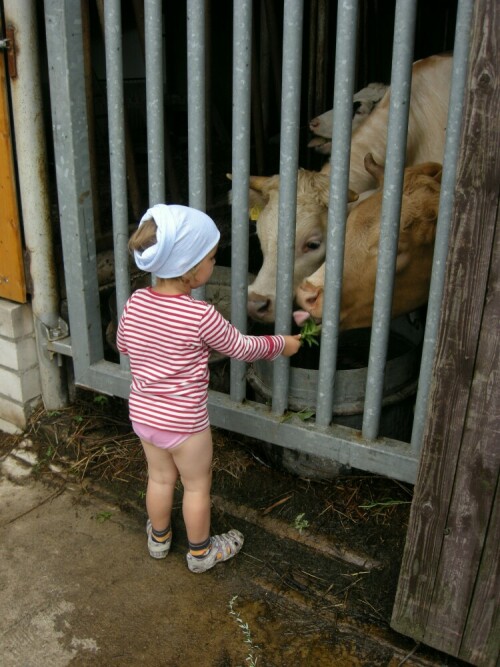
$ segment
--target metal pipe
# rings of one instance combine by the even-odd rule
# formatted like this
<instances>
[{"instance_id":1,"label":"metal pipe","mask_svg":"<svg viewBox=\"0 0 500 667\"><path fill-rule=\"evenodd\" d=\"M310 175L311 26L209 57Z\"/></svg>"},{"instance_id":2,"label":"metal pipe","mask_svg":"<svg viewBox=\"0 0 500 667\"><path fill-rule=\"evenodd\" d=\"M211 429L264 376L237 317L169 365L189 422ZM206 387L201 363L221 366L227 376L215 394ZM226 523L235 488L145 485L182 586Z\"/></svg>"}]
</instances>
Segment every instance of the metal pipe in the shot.
<instances>
[{"instance_id":1,"label":"metal pipe","mask_svg":"<svg viewBox=\"0 0 500 667\"><path fill-rule=\"evenodd\" d=\"M206 211L206 135L205 118L206 114L205 65L205 0L187 0L187 60L188 82L188 158L189 180L189 205L202 211Z\"/></svg>"},{"instance_id":2,"label":"metal pipe","mask_svg":"<svg viewBox=\"0 0 500 667\"><path fill-rule=\"evenodd\" d=\"M163 44L162 3L158 0L145 0L145 39L146 51L145 55L146 67L147 146L148 158L149 207L159 203L165 203L165 167L163 151L164 147L164 106L163 83Z\"/></svg>"},{"instance_id":3,"label":"metal pipe","mask_svg":"<svg viewBox=\"0 0 500 667\"><path fill-rule=\"evenodd\" d=\"M104 359L100 310L93 211L93 194L90 174L89 143L85 84L83 38L80 2L75 1L45 0L44 5L51 104L51 110L61 235L64 255L64 264L72 346L75 351L72 359L76 383L85 384L90 365Z\"/></svg>"},{"instance_id":4,"label":"metal pipe","mask_svg":"<svg viewBox=\"0 0 500 667\"><path fill-rule=\"evenodd\" d=\"M332 418L335 373L336 369L344 254L345 230L347 213L350 155L352 127L352 101L354 89L358 3L345 0L338 6L334 94L333 104L334 114L332 144L330 193L326 247L325 282L322 334L317 396L316 421L318 425L325 426L329 424Z\"/></svg>"},{"instance_id":5,"label":"metal pipe","mask_svg":"<svg viewBox=\"0 0 500 667\"><path fill-rule=\"evenodd\" d=\"M104 7L104 21L106 68L109 142L112 212L117 314L119 318L130 292L130 276L127 245L128 239L128 205L127 198L124 103L122 53L121 24L121 0L109 0ZM128 356L120 355L120 363L123 369L129 369Z\"/></svg>"},{"instance_id":6,"label":"metal pipe","mask_svg":"<svg viewBox=\"0 0 500 667\"><path fill-rule=\"evenodd\" d=\"M188 169L189 191L189 205L202 211L206 211L206 98L205 29L205 0L187 0L187 42L188 120ZM205 299L205 287L202 286L193 291L194 298Z\"/></svg>"},{"instance_id":7,"label":"metal pipe","mask_svg":"<svg viewBox=\"0 0 500 667\"><path fill-rule=\"evenodd\" d=\"M59 302L53 246L47 167L47 160L42 99L36 9L32 0L5 0L4 7L6 24L10 24L15 28L17 77L10 82L16 143L16 152L25 244L30 256L29 262L33 291L31 301L37 346L43 402L46 409L57 409L67 405L67 390L59 355L55 356L47 350L48 338L57 337L60 331Z\"/></svg>"},{"instance_id":8,"label":"metal pipe","mask_svg":"<svg viewBox=\"0 0 500 667\"><path fill-rule=\"evenodd\" d=\"M453 61L453 65L442 179L432 270L421 365L411 441L413 454L417 455L421 449L427 414L427 406L439 324L449 242L449 236L454 197L456 175L460 145L464 91L466 85L474 0L459 0L457 14Z\"/></svg>"},{"instance_id":9,"label":"metal pipe","mask_svg":"<svg viewBox=\"0 0 500 667\"><path fill-rule=\"evenodd\" d=\"M300 121L300 103L302 51L303 0L285 0L284 9L283 50L283 76L281 110L281 128L278 242L275 332L281 334L290 334L293 296L293 269L295 253L296 209L299 129ZM274 364L272 411L281 415L288 406L289 358L279 357Z\"/></svg>"},{"instance_id":10,"label":"metal pipe","mask_svg":"<svg viewBox=\"0 0 500 667\"><path fill-rule=\"evenodd\" d=\"M234 325L245 334L247 327L247 300L249 235L248 224L250 157L251 97L252 2L248 0L235 0L233 19L233 94L232 183L232 237L231 260L231 318ZM230 369L230 395L233 400L240 402L246 397L246 363L232 359Z\"/></svg>"},{"instance_id":11,"label":"metal pipe","mask_svg":"<svg viewBox=\"0 0 500 667\"><path fill-rule=\"evenodd\" d=\"M398 0L396 7L394 41L391 80L391 90L390 107L387 136L387 145L377 270L368 370L365 395L365 406L363 418L363 436L368 439L375 439L378 434L382 404L384 384L384 377L390 326L395 268L398 244L401 207L401 194L404 175L411 83L416 11L416 0Z\"/></svg>"}]
</instances>

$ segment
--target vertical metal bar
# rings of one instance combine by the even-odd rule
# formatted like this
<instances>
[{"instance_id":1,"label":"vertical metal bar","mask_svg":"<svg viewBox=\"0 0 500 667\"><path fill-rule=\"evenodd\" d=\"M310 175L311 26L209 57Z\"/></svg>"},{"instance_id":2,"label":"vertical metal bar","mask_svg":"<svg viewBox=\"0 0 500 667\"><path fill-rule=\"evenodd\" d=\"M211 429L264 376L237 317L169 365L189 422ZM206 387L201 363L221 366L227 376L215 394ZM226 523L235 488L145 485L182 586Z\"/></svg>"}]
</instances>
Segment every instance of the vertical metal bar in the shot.
<instances>
[{"instance_id":1,"label":"vertical metal bar","mask_svg":"<svg viewBox=\"0 0 500 667\"><path fill-rule=\"evenodd\" d=\"M188 169L189 191L189 205L202 211L206 211L206 76L205 53L206 43L205 20L205 0L187 0L187 55L188 121ZM205 299L205 287L201 286L192 292L195 297L201 299Z\"/></svg>"},{"instance_id":2,"label":"vertical metal bar","mask_svg":"<svg viewBox=\"0 0 500 667\"><path fill-rule=\"evenodd\" d=\"M401 192L403 183L411 83L414 38L416 15L416 0L398 0L396 7L394 41L392 65L390 109L388 126L386 159L378 257L377 275L369 359L365 396L365 407L363 419L363 436L373 440L378 434L383 394L384 376L388 344L392 303L395 267L398 243L401 206Z\"/></svg>"},{"instance_id":3,"label":"vertical metal bar","mask_svg":"<svg viewBox=\"0 0 500 667\"><path fill-rule=\"evenodd\" d=\"M300 115L300 89L302 49L303 0L285 0L284 11L283 54L283 77L281 111L280 183L279 206L276 305L276 315L275 332L282 334L289 334L291 329L291 316L293 296L293 269L295 253L296 207L298 159L298 146ZM288 406L289 358L279 357L276 361L274 367L272 411L281 415Z\"/></svg>"},{"instance_id":4,"label":"vertical metal bar","mask_svg":"<svg viewBox=\"0 0 500 667\"><path fill-rule=\"evenodd\" d=\"M123 76L121 26L121 0L108 0L104 6L104 21L106 68L109 144L113 233L117 313L119 318L130 292L130 276L127 246L128 236L128 210L126 173ZM128 358L120 354L120 363L123 369L129 369Z\"/></svg>"},{"instance_id":5,"label":"vertical metal bar","mask_svg":"<svg viewBox=\"0 0 500 667\"><path fill-rule=\"evenodd\" d=\"M158 0L145 0L144 10L145 14L146 105L147 117L148 182L149 186L149 206L165 202L165 166L163 153L164 149L164 105L163 82L163 41L162 2Z\"/></svg>"},{"instance_id":6,"label":"vertical metal bar","mask_svg":"<svg viewBox=\"0 0 500 667\"><path fill-rule=\"evenodd\" d=\"M205 0L187 0L187 61L188 83L188 162L189 184L189 205L202 211L206 211L206 152L205 117L206 113L205 80Z\"/></svg>"},{"instance_id":7,"label":"vertical metal bar","mask_svg":"<svg viewBox=\"0 0 500 667\"><path fill-rule=\"evenodd\" d=\"M338 6L334 94L333 106L334 116L332 144L330 198L329 202L323 319L317 396L316 423L321 426L327 426L332 418L334 384L336 365L344 254L345 230L347 211L351 137L352 131L352 101L354 89L358 1L342 0Z\"/></svg>"},{"instance_id":8,"label":"vertical metal bar","mask_svg":"<svg viewBox=\"0 0 500 667\"><path fill-rule=\"evenodd\" d=\"M231 318L234 325L242 332L246 332L247 322L248 248L249 248L248 211L250 155L251 100L252 0L235 0L233 19L233 106L232 171L233 175L232 198L231 298ZM233 400L240 402L246 397L246 363L231 359L230 382L230 395Z\"/></svg>"},{"instance_id":9,"label":"vertical metal bar","mask_svg":"<svg viewBox=\"0 0 500 667\"><path fill-rule=\"evenodd\" d=\"M93 222L92 191L89 164L88 128L84 76L82 26L80 0L47 0L44 4L48 58L50 63L49 78L59 209L72 342L75 377L77 382L84 378L90 364L94 363L103 358L103 349L96 263L96 249Z\"/></svg>"},{"instance_id":10,"label":"vertical metal bar","mask_svg":"<svg viewBox=\"0 0 500 667\"><path fill-rule=\"evenodd\" d=\"M448 252L450 226L453 204L463 111L463 100L467 77L471 29L474 0L459 0L457 12L453 58L453 65L442 179L439 210L434 249L434 254L421 365L411 442L413 454L418 455L421 448L426 419L427 407L440 315L442 297L445 277L446 260Z\"/></svg>"}]
</instances>

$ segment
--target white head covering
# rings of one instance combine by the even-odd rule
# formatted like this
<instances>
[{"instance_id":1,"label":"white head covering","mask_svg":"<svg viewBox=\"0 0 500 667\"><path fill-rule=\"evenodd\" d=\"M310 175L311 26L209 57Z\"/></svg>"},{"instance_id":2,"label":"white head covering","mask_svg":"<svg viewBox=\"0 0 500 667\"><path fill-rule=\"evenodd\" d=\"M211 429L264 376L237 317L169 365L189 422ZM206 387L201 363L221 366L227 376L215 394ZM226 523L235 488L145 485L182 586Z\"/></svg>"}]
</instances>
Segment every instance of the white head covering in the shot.
<instances>
[{"instance_id":1,"label":"white head covering","mask_svg":"<svg viewBox=\"0 0 500 667\"><path fill-rule=\"evenodd\" d=\"M196 209L180 205L173 205L157 204L146 211L139 224L139 228L145 221L152 219L157 223L157 243L142 251L134 251L135 262L139 269L152 273L161 278L172 278L182 276L202 260L216 245L220 238L220 233L212 219L204 213Z\"/></svg>"}]
</instances>

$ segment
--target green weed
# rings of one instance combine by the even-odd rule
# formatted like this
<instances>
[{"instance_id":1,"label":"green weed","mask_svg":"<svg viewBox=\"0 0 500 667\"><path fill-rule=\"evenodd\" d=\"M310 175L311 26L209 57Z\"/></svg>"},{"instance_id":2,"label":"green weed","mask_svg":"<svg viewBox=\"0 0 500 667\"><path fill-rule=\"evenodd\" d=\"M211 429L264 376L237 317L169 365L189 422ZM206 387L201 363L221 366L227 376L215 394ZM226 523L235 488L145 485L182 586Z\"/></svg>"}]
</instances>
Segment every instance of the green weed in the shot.
<instances>
[{"instance_id":1,"label":"green weed","mask_svg":"<svg viewBox=\"0 0 500 667\"><path fill-rule=\"evenodd\" d=\"M309 526L309 522L308 520L304 518L305 514L306 513L300 513L295 517L294 524L294 528L301 534L303 530Z\"/></svg>"}]
</instances>

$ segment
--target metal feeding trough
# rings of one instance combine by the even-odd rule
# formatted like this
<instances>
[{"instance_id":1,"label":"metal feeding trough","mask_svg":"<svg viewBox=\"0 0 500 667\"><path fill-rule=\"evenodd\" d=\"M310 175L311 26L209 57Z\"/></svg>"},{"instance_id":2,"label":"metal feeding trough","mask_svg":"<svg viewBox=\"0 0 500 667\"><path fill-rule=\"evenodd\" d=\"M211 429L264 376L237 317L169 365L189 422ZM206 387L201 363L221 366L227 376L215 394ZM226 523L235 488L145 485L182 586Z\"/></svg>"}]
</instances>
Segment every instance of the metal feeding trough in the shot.
<instances>
[{"instance_id":1,"label":"metal feeding trough","mask_svg":"<svg viewBox=\"0 0 500 667\"><path fill-rule=\"evenodd\" d=\"M389 340L379 435L403 441L410 442L413 415L413 407L417 386L424 325L422 318L413 314L393 320ZM371 329L357 329L341 333L339 341L335 379L332 422L360 430L362 425ZM316 403L319 357L319 347L304 348L291 359L289 394L289 408L293 411L314 411ZM263 457L270 463L298 475L312 479L331 479L349 470L337 462L267 443L262 446ZM256 395L256 400L269 403L272 397L273 375L272 362L256 361L248 371L248 380Z\"/></svg>"}]
</instances>

